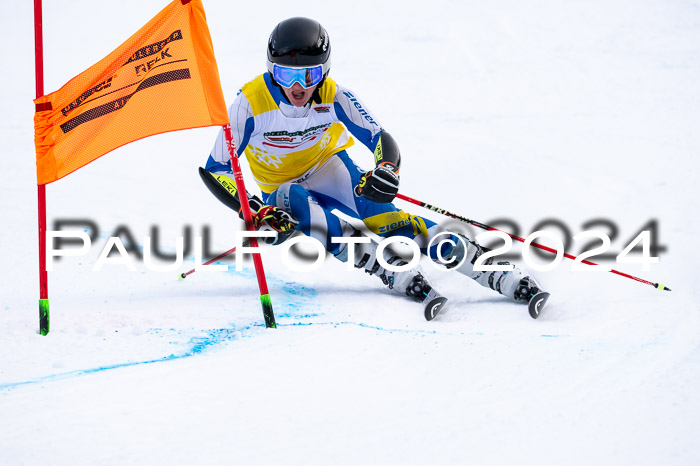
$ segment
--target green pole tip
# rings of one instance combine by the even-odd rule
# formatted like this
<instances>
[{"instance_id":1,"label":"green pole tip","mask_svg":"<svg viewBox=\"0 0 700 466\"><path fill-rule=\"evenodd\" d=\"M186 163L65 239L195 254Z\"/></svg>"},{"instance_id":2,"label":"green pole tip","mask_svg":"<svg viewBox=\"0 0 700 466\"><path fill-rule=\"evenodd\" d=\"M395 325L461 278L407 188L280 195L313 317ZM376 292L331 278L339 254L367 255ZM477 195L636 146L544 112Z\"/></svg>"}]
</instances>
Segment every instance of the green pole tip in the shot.
<instances>
[{"instance_id":1,"label":"green pole tip","mask_svg":"<svg viewBox=\"0 0 700 466\"><path fill-rule=\"evenodd\" d=\"M269 294L265 294L260 296L265 322L267 328L277 328L276 323L272 306L271 300Z\"/></svg>"},{"instance_id":2,"label":"green pole tip","mask_svg":"<svg viewBox=\"0 0 700 466\"><path fill-rule=\"evenodd\" d=\"M182 273L178 275L178 280L183 281L186 277L185 273Z\"/></svg>"},{"instance_id":3,"label":"green pole tip","mask_svg":"<svg viewBox=\"0 0 700 466\"><path fill-rule=\"evenodd\" d=\"M40 321L40 334L44 336L48 334L50 330L49 309L49 299L39 299Z\"/></svg>"}]
</instances>

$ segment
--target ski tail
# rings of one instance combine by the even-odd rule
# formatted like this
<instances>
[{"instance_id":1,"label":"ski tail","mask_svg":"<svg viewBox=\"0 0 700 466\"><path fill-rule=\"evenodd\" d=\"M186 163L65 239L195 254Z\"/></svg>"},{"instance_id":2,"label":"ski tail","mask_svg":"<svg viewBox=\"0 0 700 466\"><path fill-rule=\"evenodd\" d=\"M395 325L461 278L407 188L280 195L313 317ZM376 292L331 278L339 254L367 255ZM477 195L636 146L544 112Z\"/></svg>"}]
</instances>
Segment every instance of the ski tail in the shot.
<instances>
[{"instance_id":1,"label":"ski tail","mask_svg":"<svg viewBox=\"0 0 700 466\"><path fill-rule=\"evenodd\" d=\"M424 315L426 320L429 321L433 320L447 303L448 299L442 296L437 295L431 298L427 298L424 302Z\"/></svg>"},{"instance_id":2,"label":"ski tail","mask_svg":"<svg viewBox=\"0 0 700 466\"><path fill-rule=\"evenodd\" d=\"M544 308L550 296L550 293L544 291L540 291L530 298L528 305L528 310L530 315L533 319L537 319Z\"/></svg>"}]
</instances>

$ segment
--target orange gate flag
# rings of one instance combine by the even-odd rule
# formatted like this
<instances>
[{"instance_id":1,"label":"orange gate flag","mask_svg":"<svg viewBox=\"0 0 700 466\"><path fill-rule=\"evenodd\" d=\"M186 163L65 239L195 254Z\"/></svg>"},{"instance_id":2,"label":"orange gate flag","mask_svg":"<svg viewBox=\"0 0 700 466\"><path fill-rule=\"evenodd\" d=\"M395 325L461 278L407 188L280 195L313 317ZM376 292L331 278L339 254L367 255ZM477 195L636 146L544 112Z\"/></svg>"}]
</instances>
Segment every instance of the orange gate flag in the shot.
<instances>
[{"instance_id":1,"label":"orange gate flag","mask_svg":"<svg viewBox=\"0 0 700 466\"><path fill-rule=\"evenodd\" d=\"M39 185L50 183L67 175L114 149L139 139L161 133L184 129L225 124L229 122L210 36L201 0L175 0L123 44L105 58L68 82L58 91L36 99L35 132L37 179Z\"/></svg>"}]
</instances>

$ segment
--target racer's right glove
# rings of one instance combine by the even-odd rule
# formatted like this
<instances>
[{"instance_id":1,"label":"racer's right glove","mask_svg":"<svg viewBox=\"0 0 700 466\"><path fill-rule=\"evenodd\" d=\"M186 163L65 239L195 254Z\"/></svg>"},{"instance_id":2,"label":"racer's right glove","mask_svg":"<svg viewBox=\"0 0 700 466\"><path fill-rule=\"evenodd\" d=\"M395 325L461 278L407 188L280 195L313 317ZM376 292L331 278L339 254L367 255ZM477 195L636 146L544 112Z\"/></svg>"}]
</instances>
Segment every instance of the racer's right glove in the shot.
<instances>
[{"instance_id":1,"label":"racer's right glove","mask_svg":"<svg viewBox=\"0 0 700 466\"><path fill-rule=\"evenodd\" d=\"M253 218L255 228L259 231L273 231L277 233L277 237L263 238L266 243L274 245L282 243L293 234L295 228L299 221L286 212L273 206L265 205L261 199L256 196L246 193ZM201 178L211 193L224 204L238 213L239 217L243 220L242 208L234 180L223 173L212 173L200 167L199 172Z\"/></svg>"},{"instance_id":2,"label":"racer's right glove","mask_svg":"<svg viewBox=\"0 0 700 466\"><path fill-rule=\"evenodd\" d=\"M296 225L300 222L288 213L274 206L264 205L256 212L252 212L253 220L257 231L272 231L277 233L277 237L262 238L268 244L275 245L280 244L290 237L294 233Z\"/></svg>"}]
</instances>

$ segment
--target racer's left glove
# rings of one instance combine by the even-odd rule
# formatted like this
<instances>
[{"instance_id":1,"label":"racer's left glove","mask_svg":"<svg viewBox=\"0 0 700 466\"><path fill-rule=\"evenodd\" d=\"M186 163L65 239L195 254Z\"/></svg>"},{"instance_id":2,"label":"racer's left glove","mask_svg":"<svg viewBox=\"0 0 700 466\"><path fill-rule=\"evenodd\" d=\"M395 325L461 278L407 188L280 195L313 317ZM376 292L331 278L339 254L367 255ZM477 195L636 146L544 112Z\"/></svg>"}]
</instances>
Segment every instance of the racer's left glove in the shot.
<instances>
[{"instance_id":1,"label":"racer's left glove","mask_svg":"<svg viewBox=\"0 0 700 466\"><path fill-rule=\"evenodd\" d=\"M380 203L389 203L393 201L397 194L399 189L399 169L395 164L388 162L381 162L375 169L361 175L360 180L354 189L356 196L362 196L372 201Z\"/></svg>"}]
</instances>

